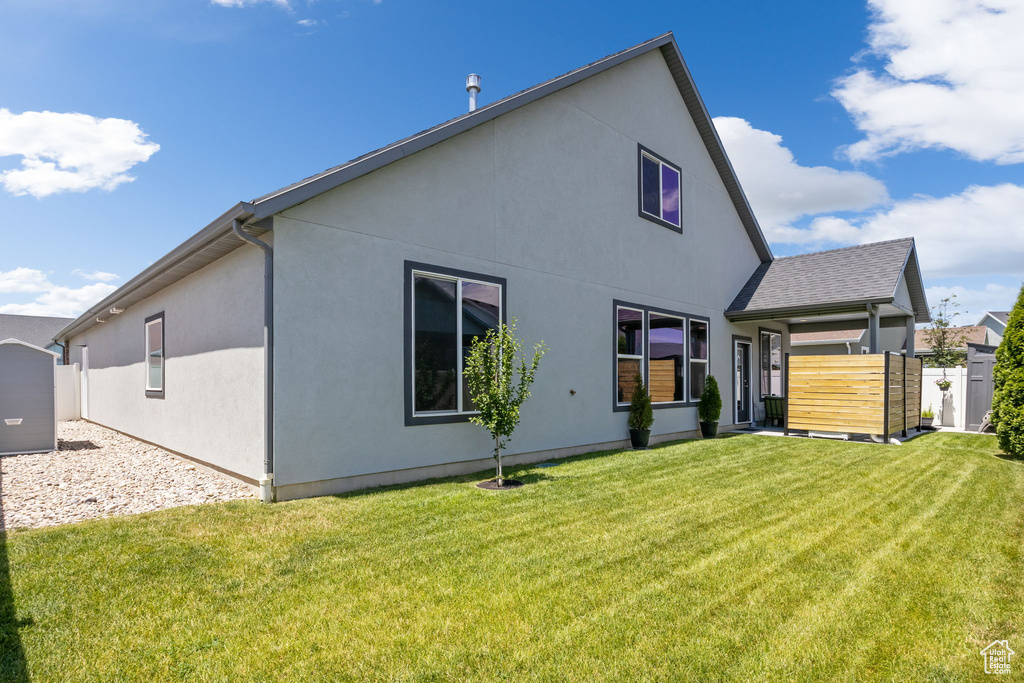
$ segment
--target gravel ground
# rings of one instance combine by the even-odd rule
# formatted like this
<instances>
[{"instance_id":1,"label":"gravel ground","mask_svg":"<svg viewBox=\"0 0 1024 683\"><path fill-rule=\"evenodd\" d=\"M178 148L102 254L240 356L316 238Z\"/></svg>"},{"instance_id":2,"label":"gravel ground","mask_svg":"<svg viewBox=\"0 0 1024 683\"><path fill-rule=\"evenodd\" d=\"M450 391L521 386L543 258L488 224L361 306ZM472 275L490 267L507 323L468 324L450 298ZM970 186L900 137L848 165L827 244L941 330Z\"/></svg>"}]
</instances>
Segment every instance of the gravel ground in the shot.
<instances>
[{"instance_id":1,"label":"gravel ground","mask_svg":"<svg viewBox=\"0 0 1024 683\"><path fill-rule=\"evenodd\" d=\"M0 505L2 509L2 528L43 527L103 517L131 514L179 506L254 497L255 493L251 487L176 457L158 448L89 422L79 420L58 423L58 451L41 454L6 456L0 458Z\"/></svg>"}]
</instances>

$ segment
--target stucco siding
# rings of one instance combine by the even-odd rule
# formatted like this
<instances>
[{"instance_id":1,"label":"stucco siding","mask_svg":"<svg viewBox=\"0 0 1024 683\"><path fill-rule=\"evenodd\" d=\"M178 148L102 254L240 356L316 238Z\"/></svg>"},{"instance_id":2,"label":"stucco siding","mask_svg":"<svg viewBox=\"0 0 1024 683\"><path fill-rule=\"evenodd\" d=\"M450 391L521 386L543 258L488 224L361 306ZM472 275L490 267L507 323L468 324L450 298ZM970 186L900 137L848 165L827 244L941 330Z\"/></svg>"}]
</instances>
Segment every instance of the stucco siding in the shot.
<instances>
[{"instance_id":1,"label":"stucco siding","mask_svg":"<svg viewBox=\"0 0 1024 683\"><path fill-rule=\"evenodd\" d=\"M72 363L82 363L82 345L88 346L88 416L90 420L253 480L262 473L264 408L263 295L263 256L259 249L245 246L135 305L70 340ZM164 398L146 397L145 319L160 312L164 312L165 359Z\"/></svg>"},{"instance_id":2,"label":"stucco siding","mask_svg":"<svg viewBox=\"0 0 1024 683\"><path fill-rule=\"evenodd\" d=\"M659 53L655 51L314 198L275 217L276 285L276 483L281 486L485 459L491 447L484 429L468 423L404 426L404 262L409 260L506 278L508 315L517 318L520 336L531 343L543 339L550 348L509 449L511 455L621 441L626 435L626 412L613 412L614 370L613 300L621 300L710 318L711 372L718 376L723 393L723 425L732 421L732 335L748 336L757 343L757 324L730 325L721 314L760 262ZM638 142L682 167L682 235L637 216L637 147ZM655 410L654 435L686 433L698 427L694 406Z\"/></svg>"}]
</instances>

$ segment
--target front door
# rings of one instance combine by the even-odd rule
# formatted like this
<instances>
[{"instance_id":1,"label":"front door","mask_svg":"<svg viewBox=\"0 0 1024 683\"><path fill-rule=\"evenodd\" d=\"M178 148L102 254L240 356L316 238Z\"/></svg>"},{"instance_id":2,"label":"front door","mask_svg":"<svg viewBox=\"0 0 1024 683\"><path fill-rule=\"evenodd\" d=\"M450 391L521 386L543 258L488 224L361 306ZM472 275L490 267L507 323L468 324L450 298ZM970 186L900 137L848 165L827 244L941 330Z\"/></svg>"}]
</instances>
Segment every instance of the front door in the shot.
<instances>
[{"instance_id":1,"label":"front door","mask_svg":"<svg viewBox=\"0 0 1024 683\"><path fill-rule=\"evenodd\" d=\"M734 394L735 400L735 424L751 422L750 370L751 342L737 340L734 344L735 370L734 382L735 386Z\"/></svg>"}]
</instances>

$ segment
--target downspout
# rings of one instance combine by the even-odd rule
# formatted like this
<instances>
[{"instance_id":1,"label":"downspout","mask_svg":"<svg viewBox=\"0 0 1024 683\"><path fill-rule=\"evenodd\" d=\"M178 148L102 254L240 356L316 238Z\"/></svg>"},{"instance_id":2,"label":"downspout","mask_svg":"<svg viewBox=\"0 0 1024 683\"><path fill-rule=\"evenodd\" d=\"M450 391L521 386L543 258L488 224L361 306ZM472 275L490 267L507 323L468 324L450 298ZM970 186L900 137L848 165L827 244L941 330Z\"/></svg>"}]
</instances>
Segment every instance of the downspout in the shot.
<instances>
[{"instance_id":1,"label":"downspout","mask_svg":"<svg viewBox=\"0 0 1024 683\"><path fill-rule=\"evenodd\" d=\"M273 250L271 246L243 231L241 219L233 219L232 226L234 233L240 238L262 249L264 253L264 318L265 322L264 335L265 363L265 437L264 473L259 483L261 502L272 503L275 497L274 478L274 369Z\"/></svg>"}]
</instances>

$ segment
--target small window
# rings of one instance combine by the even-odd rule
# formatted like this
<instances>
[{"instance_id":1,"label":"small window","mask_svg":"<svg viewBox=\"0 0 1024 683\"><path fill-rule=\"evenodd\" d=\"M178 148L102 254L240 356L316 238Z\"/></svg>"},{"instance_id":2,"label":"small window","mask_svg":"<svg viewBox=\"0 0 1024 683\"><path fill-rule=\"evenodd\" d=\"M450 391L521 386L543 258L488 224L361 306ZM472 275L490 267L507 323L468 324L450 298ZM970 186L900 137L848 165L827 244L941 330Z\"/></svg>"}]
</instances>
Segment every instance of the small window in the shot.
<instances>
[{"instance_id":1,"label":"small window","mask_svg":"<svg viewBox=\"0 0 1024 683\"><path fill-rule=\"evenodd\" d=\"M690 333L690 399L697 402L701 397L708 372L708 322L691 320L689 325Z\"/></svg>"},{"instance_id":2,"label":"small window","mask_svg":"<svg viewBox=\"0 0 1024 683\"><path fill-rule=\"evenodd\" d=\"M475 337L483 337L489 329L495 329L503 318L503 280L435 267L425 271L407 263L410 350L407 356L410 390L407 399L407 424L464 420L475 411L467 383L463 375L463 367Z\"/></svg>"},{"instance_id":3,"label":"small window","mask_svg":"<svg viewBox=\"0 0 1024 683\"><path fill-rule=\"evenodd\" d=\"M163 312L146 319L145 324L145 332L146 342L145 346L146 368L146 395L150 397L164 397L164 321Z\"/></svg>"},{"instance_id":4,"label":"small window","mask_svg":"<svg viewBox=\"0 0 1024 683\"><path fill-rule=\"evenodd\" d=\"M637 373L643 375L644 346L644 311L623 307L617 307L617 402L623 404L631 402Z\"/></svg>"},{"instance_id":5,"label":"small window","mask_svg":"<svg viewBox=\"0 0 1024 683\"><path fill-rule=\"evenodd\" d=\"M760 346L761 392L762 396L783 396L783 384L782 367L783 363L782 344L782 335L779 331L765 330L760 330Z\"/></svg>"},{"instance_id":6,"label":"small window","mask_svg":"<svg viewBox=\"0 0 1024 683\"><path fill-rule=\"evenodd\" d=\"M680 168L640 146L639 151L639 212L640 216L681 232L680 183Z\"/></svg>"}]
</instances>

